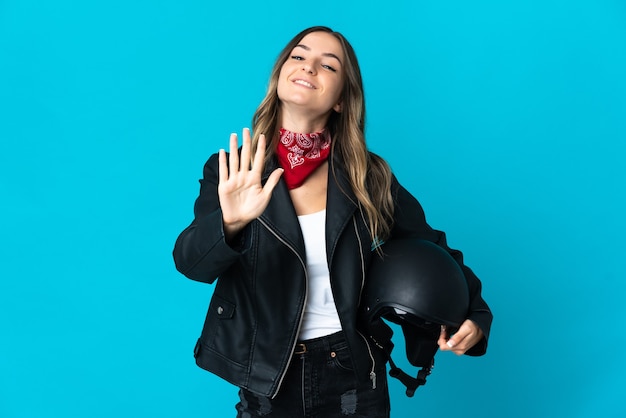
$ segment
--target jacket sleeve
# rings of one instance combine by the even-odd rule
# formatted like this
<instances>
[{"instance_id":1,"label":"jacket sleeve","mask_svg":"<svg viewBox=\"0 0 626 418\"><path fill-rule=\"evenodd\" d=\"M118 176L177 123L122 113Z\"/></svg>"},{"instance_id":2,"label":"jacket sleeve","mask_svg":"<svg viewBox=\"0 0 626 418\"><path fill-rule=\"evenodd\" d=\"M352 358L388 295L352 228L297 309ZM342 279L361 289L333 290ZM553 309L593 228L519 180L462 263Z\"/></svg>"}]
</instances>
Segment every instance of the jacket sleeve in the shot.
<instances>
[{"instance_id":1,"label":"jacket sleeve","mask_svg":"<svg viewBox=\"0 0 626 418\"><path fill-rule=\"evenodd\" d=\"M176 241L173 252L174 260L177 270L190 279L208 283L214 282L218 276L235 262L241 255L244 250L242 245L236 249L226 243L218 194L218 154L213 154L204 166L203 177L200 181L200 193L194 204L194 218L191 224L181 232Z\"/></svg>"},{"instance_id":2,"label":"jacket sleeve","mask_svg":"<svg viewBox=\"0 0 626 418\"><path fill-rule=\"evenodd\" d=\"M449 252L461 267L467 281L470 297L470 306L468 314L468 318L477 324L484 333L484 338L465 354L474 356L483 355L486 351L493 316L489 307L482 297L481 292L482 286L481 282L471 269L464 264L463 255L460 251L452 249L447 245L445 233L431 228L426 221L425 215L421 204L394 178L392 184L392 193L395 201L394 224L391 234L391 238L402 238L413 237L428 240L437 244Z\"/></svg>"}]
</instances>

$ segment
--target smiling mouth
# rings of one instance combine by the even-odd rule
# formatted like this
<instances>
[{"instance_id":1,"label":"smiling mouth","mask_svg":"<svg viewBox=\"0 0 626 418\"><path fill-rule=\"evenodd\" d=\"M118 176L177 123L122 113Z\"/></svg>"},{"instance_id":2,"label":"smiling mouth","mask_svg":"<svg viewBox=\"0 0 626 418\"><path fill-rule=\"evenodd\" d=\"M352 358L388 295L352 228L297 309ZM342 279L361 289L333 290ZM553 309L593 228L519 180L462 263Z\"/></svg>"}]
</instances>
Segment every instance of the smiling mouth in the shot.
<instances>
[{"instance_id":1,"label":"smiling mouth","mask_svg":"<svg viewBox=\"0 0 626 418\"><path fill-rule=\"evenodd\" d=\"M304 80L299 79L292 81L296 84L297 84L313 89L317 88L310 83Z\"/></svg>"}]
</instances>

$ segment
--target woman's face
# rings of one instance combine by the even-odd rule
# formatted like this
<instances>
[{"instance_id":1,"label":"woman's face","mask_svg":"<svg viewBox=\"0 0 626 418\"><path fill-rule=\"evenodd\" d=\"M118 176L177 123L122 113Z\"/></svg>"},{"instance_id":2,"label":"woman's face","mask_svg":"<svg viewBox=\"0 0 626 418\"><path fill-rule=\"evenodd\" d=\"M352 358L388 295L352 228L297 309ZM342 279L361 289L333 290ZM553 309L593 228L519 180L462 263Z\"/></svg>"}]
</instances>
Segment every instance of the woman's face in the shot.
<instances>
[{"instance_id":1,"label":"woman's face","mask_svg":"<svg viewBox=\"0 0 626 418\"><path fill-rule=\"evenodd\" d=\"M344 70L343 66L345 59L342 47L338 39L331 34L324 32L313 32L306 35L293 50L281 68L278 81L277 92L283 109L292 109L298 111L304 111L313 118L329 115L332 110L341 111L340 99L344 81Z\"/></svg>"}]
</instances>

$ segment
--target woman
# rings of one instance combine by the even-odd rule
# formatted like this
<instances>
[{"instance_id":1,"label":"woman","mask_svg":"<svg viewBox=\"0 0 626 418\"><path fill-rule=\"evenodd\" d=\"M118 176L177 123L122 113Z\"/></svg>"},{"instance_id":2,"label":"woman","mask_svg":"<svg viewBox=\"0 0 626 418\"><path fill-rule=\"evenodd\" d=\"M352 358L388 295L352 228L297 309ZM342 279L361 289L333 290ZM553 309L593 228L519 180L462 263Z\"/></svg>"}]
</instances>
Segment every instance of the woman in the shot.
<instances>
[{"instance_id":1,"label":"woman","mask_svg":"<svg viewBox=\"0 0 626 418\"><path fill-rule=\"evenodd\" d=\"M199 198L195 202L195 219L179 236L173 253L178 270L191 279L211 283L218 279L202 333L194 350L197 364L241 388L237 417L389 417L389 405L384 354L365 336L357 324L359 302L370 259L377 256L384 240L411 236L430 240L447 249L464 268L472 300L468 319L452 337L443 330L439 342L441 350L479 355L484 353L492 316L481 296L481 283L462 262L462 254L447 247L444 234L427 226L420 204L396 181L384 160L367 151L364 136L365 107L360 70L353 49L342 35L325 27L312 27L301 32L283 49L272 71L268 91L253 118L253 138L246 128L239 151L237 135L231 134L229 156L223 149L206 162Z\"/></svg>"}]
</instances>

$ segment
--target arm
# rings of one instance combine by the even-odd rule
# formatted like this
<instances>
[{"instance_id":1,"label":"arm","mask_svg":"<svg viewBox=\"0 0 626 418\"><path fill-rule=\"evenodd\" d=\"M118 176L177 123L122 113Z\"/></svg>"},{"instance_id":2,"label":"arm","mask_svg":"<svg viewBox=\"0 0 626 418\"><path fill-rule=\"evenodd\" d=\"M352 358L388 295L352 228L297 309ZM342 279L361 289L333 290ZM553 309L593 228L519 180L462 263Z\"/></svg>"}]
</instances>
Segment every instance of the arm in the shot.
<instances>
[{"instance_id":1,"label":"arm","mask_svg":"<svg viewBox=\"0 0 626 418\"><path fill-rule=\"evenodd\" d=\"M250 132L246 129L243 136L243 144L239 154L237 135L232 133L230 140L230 154L228 158L224 150L210 157L204 168L204 176L201 182L200 194L194 205L194 220L178 237L173 252L176 268L187 277L194 280L211 283L225 270L234 263L246 249L244 243L250 241L244 239L247 225L262 213L269 201L272 192L282 173L282 169L275 170L264 185L261 184L261 178L265 148L265 138L261 134L253 165L251 165L251 147Z\"/></svg>"},{"instance_id":2,"label":"arm","mask_svg":"<svg viewBox=\"0 0 626 418\"><path fill-rule=\"evenodd\" d=\"M191 224L181 232L177 239L174 247L173 256L177 270L191 279L203 282L212 283L218 275L236 261L240 253L227 244L222 219L222 211L219 204L218 191L218 154L213 154L205 164L203 178L200 182L200 193L194 204L194 218Z\"/></svg>"},{"instance_id":3,"label":"arm","mask_svg":"<svg viewBox=\"0 0 626 418\"><path fill-rule=\"evenodd\" d=\"M418 201L394 179L392 185L392 193L395 201L394 226L390 235L395 238L406 237L414 237L432 241L448 251L461 267L467 281L470 298L470 306L468 314L468 318L450 341L450 345L446 344L448 342L447 335L440 340L440 345L442 349L475 356L484 354L486 351L488 338L493 316L487 304L483 299L481 294L482 286L481 282L469 267L464 265L462 252L449 248L446 241L445 233L432 228L427 224L423 209Z\"/></svg>"}]
</instances>

